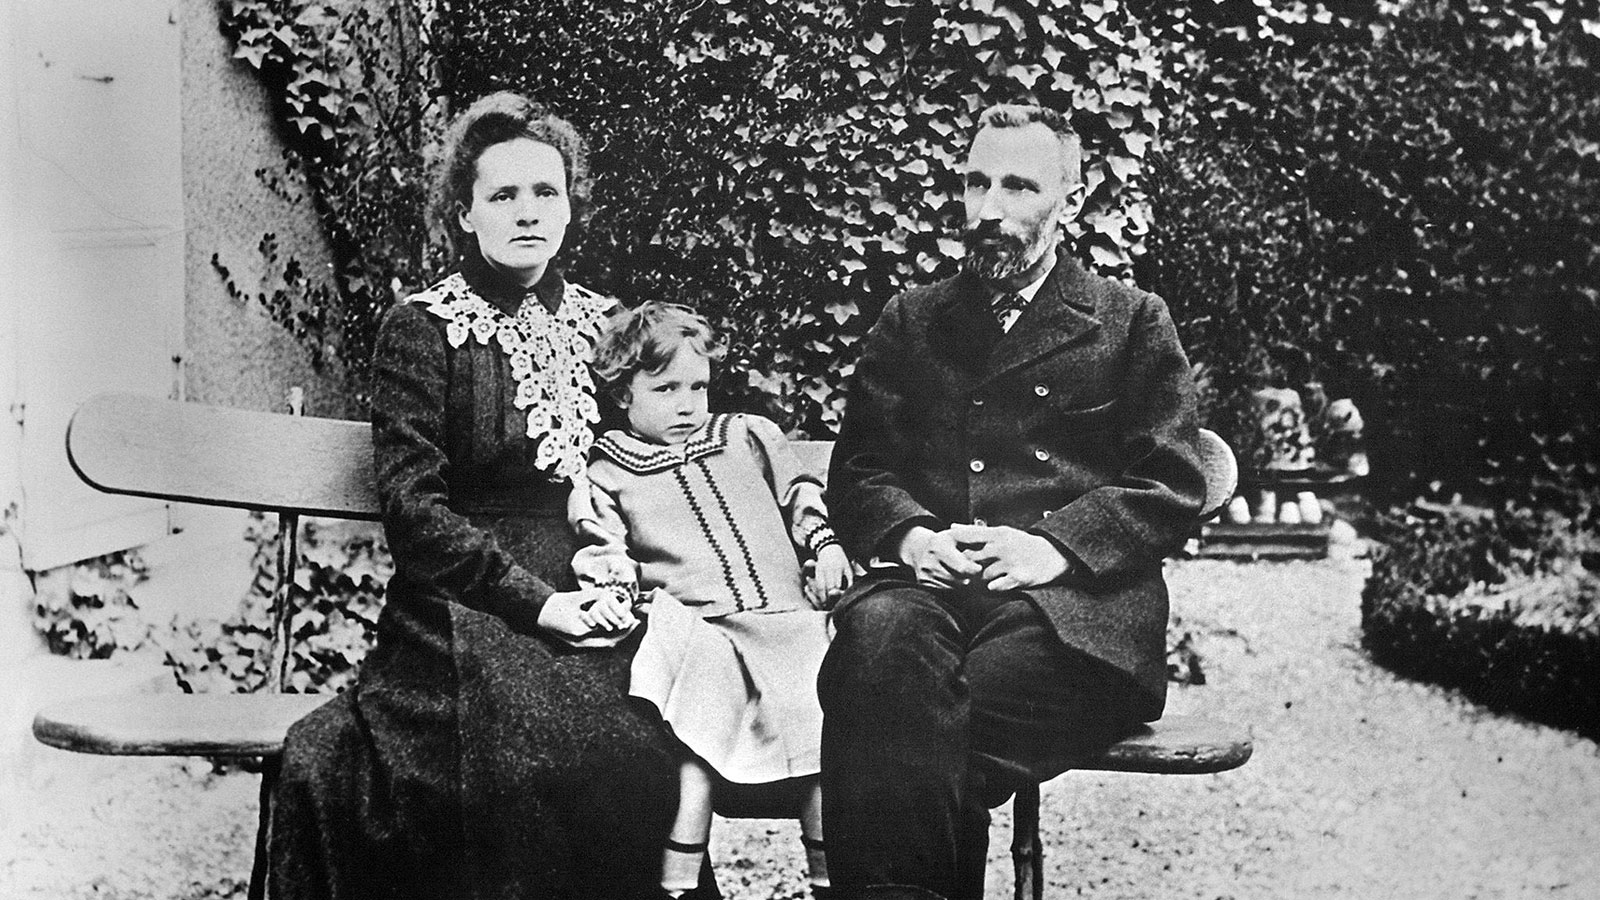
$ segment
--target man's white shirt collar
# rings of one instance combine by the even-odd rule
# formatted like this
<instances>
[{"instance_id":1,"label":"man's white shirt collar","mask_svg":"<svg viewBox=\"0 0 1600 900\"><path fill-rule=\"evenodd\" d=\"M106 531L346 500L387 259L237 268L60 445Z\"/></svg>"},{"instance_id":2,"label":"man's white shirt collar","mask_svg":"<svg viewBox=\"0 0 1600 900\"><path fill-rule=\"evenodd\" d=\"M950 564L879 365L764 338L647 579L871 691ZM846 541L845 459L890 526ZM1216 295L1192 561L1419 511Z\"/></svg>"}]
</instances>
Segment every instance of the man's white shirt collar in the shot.
<instances>
[{"instance_id":1,"label":"man's white shirt collar","mask_svg":"<svg viewBox=\"0 0 1600 900\"><path fill-rule=\"evenodd\" d=\"M1003 331L1009 332L1028 304L1033 301L1045 281L1053 271L1056 261L1055 255L1051 251L1049 267L1035 280L1015 292L1025 300L1021 306L1006 313L1000 323Z\"/></svg>"}]
</instances>

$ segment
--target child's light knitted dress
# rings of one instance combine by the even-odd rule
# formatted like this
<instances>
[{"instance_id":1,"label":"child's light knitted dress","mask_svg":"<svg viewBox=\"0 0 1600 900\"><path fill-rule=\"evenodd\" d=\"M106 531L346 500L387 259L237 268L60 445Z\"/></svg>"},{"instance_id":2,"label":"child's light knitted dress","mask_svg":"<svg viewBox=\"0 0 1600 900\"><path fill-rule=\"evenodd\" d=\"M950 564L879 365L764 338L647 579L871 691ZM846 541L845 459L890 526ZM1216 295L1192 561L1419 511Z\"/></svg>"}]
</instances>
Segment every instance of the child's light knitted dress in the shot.
<instances>
[{"instance_id":1,"label":"child's light knitted dress","mask_svg":"<svg viewBox=\"0 0 1600 900\"><path fill-rule=\"evenodd\" d=\"M827 615L807 601L801 564L832 539L817 477L803 471L778 426L760 416L717 414L682 446L651 444L624 432L612 431L597 439L586 486L574 491L568 515L586 546L574 559L574 571L585 585L619 587L649 601L647 629L631 668L630 693L653 703L679 739L728 781L759 784L819 772L821 713L816 696L816 676L828 643Z\"/></svg>"}]
</instances>

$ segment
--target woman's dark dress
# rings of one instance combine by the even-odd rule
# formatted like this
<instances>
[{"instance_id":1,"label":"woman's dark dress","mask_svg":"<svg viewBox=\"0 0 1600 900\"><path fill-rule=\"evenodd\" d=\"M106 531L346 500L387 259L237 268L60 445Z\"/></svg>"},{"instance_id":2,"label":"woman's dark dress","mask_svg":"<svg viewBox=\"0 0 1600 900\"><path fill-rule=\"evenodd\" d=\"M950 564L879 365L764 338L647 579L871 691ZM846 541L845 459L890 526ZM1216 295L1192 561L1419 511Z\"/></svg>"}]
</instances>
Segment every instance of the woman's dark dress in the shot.
<instances>
[{"instance_id":1,"label":"woman's dark dress","mask_svg":"<svg viewBox=\"0 0 1600 900\"><path fill-rule=\"evenodd\" d=\"M498 341L448 343L446 320L409 301L395 306L382 322L374 366L373 425L376 469L388 541L396 562L377 642L355 687L291 728L280 781L271 799L269 896L286 898L415 897L648 897L658 883L660 848L676 803L677 765L662 730L625 698L634 638L617 648L574 650L543 634L534 623L548 593L575 587L570 567L574 545L564 519L567 484L534 464L537 441L527 437L529 414L513 405L518 383ZM477 262L463 271L468 285L502 312L513 315L524 298ZM551 272L527 301L556 307L567 288Z\"/></svg>"}]
</instances>

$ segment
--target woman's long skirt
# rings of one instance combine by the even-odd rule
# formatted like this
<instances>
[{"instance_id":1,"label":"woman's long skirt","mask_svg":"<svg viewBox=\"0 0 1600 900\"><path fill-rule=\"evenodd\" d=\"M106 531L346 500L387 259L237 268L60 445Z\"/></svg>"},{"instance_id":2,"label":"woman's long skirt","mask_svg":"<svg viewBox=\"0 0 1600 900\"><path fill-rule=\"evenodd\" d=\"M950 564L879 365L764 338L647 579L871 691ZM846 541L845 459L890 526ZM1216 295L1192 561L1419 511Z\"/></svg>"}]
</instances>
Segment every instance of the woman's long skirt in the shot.
<instances>
[{"instance_id":1,"label":"woman's long skirt","mask_svg":"<svg viewBox=\"0 0 1600 900\"><path fill-rule=\"evenodd\" d=\"M626 696L630 661L637 638L605 650L576 650L544 637L512 633L501 620L441 599L401 569L390 584L378 645L365 663L357 685L290 729L280 780L270 797L269 898L645 898L657 892L661 847L677 802L677 767L665 731L647 711ZM514 548L527 567L561 588L569 587L572 543L562 519L540 516L488 523L504 548Z\"/></svg>"}]
</instances>

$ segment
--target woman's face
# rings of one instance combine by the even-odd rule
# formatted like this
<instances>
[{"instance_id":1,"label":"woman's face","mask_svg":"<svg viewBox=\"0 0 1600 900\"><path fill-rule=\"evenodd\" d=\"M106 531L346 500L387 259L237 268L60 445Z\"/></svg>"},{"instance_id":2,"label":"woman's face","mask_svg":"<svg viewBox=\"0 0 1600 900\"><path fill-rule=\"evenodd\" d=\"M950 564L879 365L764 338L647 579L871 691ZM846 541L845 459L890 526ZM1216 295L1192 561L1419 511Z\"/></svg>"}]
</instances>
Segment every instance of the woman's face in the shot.
<instances>
[{"instance_id":1,"label":"woman's face","mask_svg":"<svg viewBox=\"0 0 1600 900\"><path fill-rule=\"evenodd\" d=\"M710 360L686 344L679 348L670 362L659 373L637 372L632 376L626 396L620 404L627 412L630 428L637 436L649 442L666 445L681 445L709 421L708 404L708 386L710 378Z\"/></svg>"},{"instance_id":2,"label":"woman's face","mask_svg":"<svg viewBox=\"0 0 1600 900\"><path fill-rule=\"evenodd\" d=\"M556 148L528 138L519 138L489 146L477 159L470 206L458 205L459 227L476 238L481 255L490 264L526 287L537 282L562 244L572 214L564 163Z\"/></svg>"}]
</instances>

